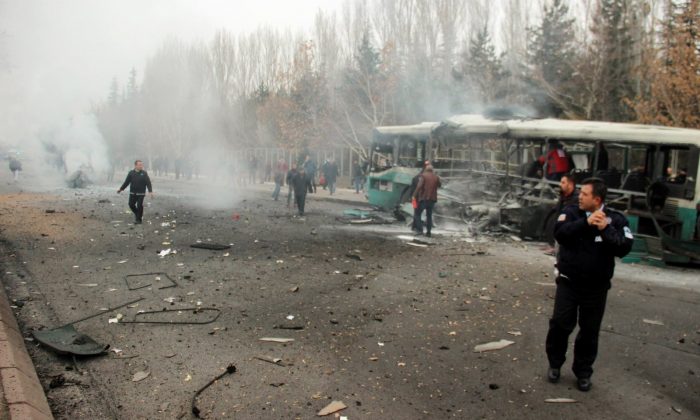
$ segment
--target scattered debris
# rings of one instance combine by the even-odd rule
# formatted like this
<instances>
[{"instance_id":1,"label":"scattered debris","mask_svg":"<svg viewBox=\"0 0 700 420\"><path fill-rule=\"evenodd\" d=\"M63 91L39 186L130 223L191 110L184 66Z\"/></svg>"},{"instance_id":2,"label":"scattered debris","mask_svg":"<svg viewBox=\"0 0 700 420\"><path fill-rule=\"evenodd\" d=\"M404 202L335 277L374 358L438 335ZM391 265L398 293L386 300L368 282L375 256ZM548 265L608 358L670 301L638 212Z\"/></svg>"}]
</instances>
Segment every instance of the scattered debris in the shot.
<instances>
[{"instance_id":1,"label":"scattered debris","mask_svg":"<svg viewBox=\"0 0 700 420\"><path fill-rule=\"evenodd\" d=\"M576 403L579 401L569 398L551 398L547 399L544 399L545 403Z\"/></svg>"},{"instance_id":2,"label":"scattered debris","mask_svg":"<svg viewBox=\"0 0 700 420\"><path fill-rule=\"evenodd\" d=\"M496 342L491 342L475 346L474 348L474 352L482 352L500 350L513 344L515 342L503 339Z\"/></svg>"},{"instance_id":3,"label":"scattered debris","mask_svg":"<svg viewBox=\"0 0 700 420\"><path fill-rule=\"evenodd\" d=\"M299 286L295 286L291 288L290 291L291 292L293 292L294 293L299 291Z\"/></svg>"},{"instance_id":4,"label":"scattered debris","mask_svg":"<svg viewBox=\"0 0 700 420\"><path fill-rule=\"evenodd\" d=\"M33 331L32 334L37 341L43 345L49 348L58 354L65 355L91 356L104 354L109 349L109 344L100 344L90 337L77 331L72 324L50 330L37 331Z\"/></svg>"},{"instance_id":5,"label":"scattered debris","mask_svg":"<svg viewBox=\"0 0 700 420\"><path fill-rule=\"evenodd\" d=\"M293 330L301 330L305 329L305 327L301 325L288 325L280 324L275 326L274 325L273 329Z\"/></svg>"},{"instance_id":6,"label":"scattered debris","mask_svg":"<svg viewBox=\"0 0 700 420\"><path fill-rule=\"evenodd\" d=\"M520 331L508 331L507 333L510 335L517 336L521 336L522 334L522 332Z\"/></svg>"},{"instance_id":7,"label":"scattered debris","mask_svg":"<svg viewBox=\"0 0 700 420\"><path fill-rule=\"evenodd\" d=\"M332 414L347 408L347 406L341 401L333 401L317 413L318 416L324 416Z\"/></svg>"},{"instance_id":8,"label":"scattered debris","mask_svg":"<svg viewBox=\"0 0 700 420\"><path fill-rule=\"evenodd\" d=\"M200 418L200 413L201 413L200 409L196 405L196 401L199 395L206 389L214 383L228 374L232 374L236 372L236 367L232 364L226 367L226 371L216 377L210 381L196 392L192 400L191 407L191 412L195 417Z\"/></svg>"},{"instance_id":9,"label":"scattered debris","mask_svg":"<svg viewBox=\"0 0 700 420\"><path fill-rule=\"evenodd\" d=\"M351 253L347 253L345 256L348 258L353 259L359 261L363 261L363 258L358 254Z\"/></svg>"},{"instance_id":10,"label":"scattered debris","mask_svg":"<svg viewBox=\"0 0 700 420\"><path fill-rule=\"evenodd\" d=\"M194 243L196 244L191 244L190 247L194 248L219 251L229 249L232 247L229 245L214 243Z\"/></svg>"},{"instance_id":11,"label":"scattered debris","mask_svg":"<svg viewBox=\"0 0 700 420\"><path fill-rule=\"evenodd\" d=\"M150 376L150 372L143 371L139 371L134 374L132 378L132 382L138 382Z\"/></svg>"},{"instance_id":12,"label":"scattered debris","mask_svg":"<svg viewBox=\"0 0 700 420\"><path fill-rule=\"evenodd\" d=\"M84 283L82 284L77 284L77 286L86 287L96 287L99 285L96 283Z\"/></svg>"},{"instance_id":13,"label":"scattered debris","mask_svg":"<svg viewBox=\"0 0 700 420\"><path fill-rule=\"evenodd\" d=\"M221 313L221 309L215 308L190 307L171 310L166 309L155 311L139 311L134 316L134 320L128 321L119 321L123 324L161 324L184 325L202 325L212 323L218 319ZM212 318L201 321L198 321L190 319L185 321L168 319L142 320L138 320L135 318L144 316L147 317L158 318L158 315L162 315L164 314L168 317L175 315L179 317L180 314L186 313L190 313L194 316L207 312L214 312L215 314Z\"/></svg>"},{"instance_id":14,"label":"scattered debris","mask_svg":"<svg viewBox=\"0 0 700 420\"><path fill-rule=\"evenodd\" d=\"M679 414L682 414L682 410L679 408L674 407L676 406L671 406L672 410Z\"/></svg>"},{"instance_id":15,"label":"scattered debris","mask_svg":"<svg viewBox=\"0 0 700 420\"><path fill-rule=\"evenodd\" d=\"M158 255L162 258L172 253L172 252L171 248L167 248L169 249L161 250Z\"/></svg>"},{"instance_id":16,"label":"scattered debris","mask_svg":"<svg viewBox=\"0 0 700 420\"><path fill-rule=\"evenodd\" d=\"M263 361L283 367L287 366L282 360L281 358L271 358L263 356L254 356L255 359Z\"/></svg>"},{"instance_id":17,"label":"scattered debris","mask_svg":"<svg viewBox=\"0 0 700 420\"><path fill-rule=\"evenodd\" d=\"M491 383L490 385L489 383L489 389L494 390L496 390L500 388L500 386L499 385L495 383Z\"/></svg>"},{"instance_id":18,"label":"scattered debris","mask_svg":"<svg viewBox=\"0 0 700 420\"><path fill-rule=\"evenodd\" d=\"M259 341L270 342L283 343L287 343L295 341L293 340L295 339L287 338L282 338L268 337L264 337L259 339Z\"/></svg>"},{"instance_id":19,"label":"scattered debris","mask_svg":"<svg viewBox=\"0 0 700 420\"><path fill-rule=\"evenodd\" d=\"M649 319L643 319L643 322L647 324L663 326L664 324L662 321Z\"/></svg>"},{"instance_id":20,"label":"scattered debris","mask_svg":"<svg viewBox=\"0 0 700 420\"><path fill-rule=\"evenodd\" d=\"M129 274L124 277L127 287L129 291L145 288L151 286L156 282L160 282L163 278L167 279L168 283L163 285L162 287L158 287L158 290L175 287L179 286L167 273L163 272L150 272L152 273L147 273ZM135 283L130 279L138 279L145 277L152 277L153 281L149 283Z\"/></svg>"}]
</instances>

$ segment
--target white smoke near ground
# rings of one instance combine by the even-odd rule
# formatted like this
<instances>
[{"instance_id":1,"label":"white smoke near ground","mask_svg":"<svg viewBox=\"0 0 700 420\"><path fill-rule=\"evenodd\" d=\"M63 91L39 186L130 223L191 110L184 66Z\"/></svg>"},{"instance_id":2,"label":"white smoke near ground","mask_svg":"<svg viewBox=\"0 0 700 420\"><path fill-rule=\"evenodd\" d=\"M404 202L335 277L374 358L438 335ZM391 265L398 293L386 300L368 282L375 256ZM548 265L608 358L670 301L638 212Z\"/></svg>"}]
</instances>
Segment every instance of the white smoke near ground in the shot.
<instances>
[{"instance_id":1,"label":"white smoke near ground","mask_svg":"<svg viewBox=\"0 0 700 420\"><path fill-rule=\"evenodd\" d=\"M63 156L66 171L67 175L82 169L101 177L109 170L108 151L104 140L98 128L95 116L84 114L71 118L66 124L59 126L55 136L54 143L59 149L64 151Z\"/></svg>"}]
</instances>

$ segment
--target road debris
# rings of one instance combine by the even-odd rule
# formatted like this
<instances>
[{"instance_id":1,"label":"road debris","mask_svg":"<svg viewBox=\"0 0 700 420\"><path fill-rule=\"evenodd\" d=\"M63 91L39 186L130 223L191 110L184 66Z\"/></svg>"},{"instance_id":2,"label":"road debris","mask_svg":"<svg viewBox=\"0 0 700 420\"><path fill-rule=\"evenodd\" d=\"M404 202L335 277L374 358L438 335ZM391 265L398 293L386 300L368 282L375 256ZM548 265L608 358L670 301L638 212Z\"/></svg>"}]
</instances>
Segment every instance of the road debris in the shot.
<instances>
[{"instance_id":1,"label":"road debris","mask_svg":"<svg viewBox=\"0 0 700 420\"><path fill-rule=\"evenodd\" d=\"M522 332L520 331L508 331L507 333L510 335L517 336L521 336L522 334Z\"/></svg>"},{"instance_id":2,"label":"road debris","mask_svg":"<svg viewBox=\"0 0 700 420\"><path fill-rule=\"evenodd\" d=\"M579 401L569 398L551 398L547 399L544 399L545 403L576 403Z\"/></svg>"},{"instance_id":3,"label":"road debris","mask_svg":"<svg viewBox=\"0 0 700 420\"><path fill-rule=\"evenodd\" d=\"M175 287L179 286L166 272L151 272L149 273L145 273L129 274L124 277L128 290L136 290L152 286L156 283L160 282L164 279L166 279L168 283L163 283L161 287L158 287L158 290ZM151 282L136 282L136 280L147 277L153 278Z\"/></svg>"},{"instance_id":4,"label":"road debris","mask_svg":"<svg viewBox=\"0 0 700 420\"><path fill-rule=\"evenodd\" d=\"M347 406L341 401L333 401L317 413L318 416L326 416L337 412L347 408Z\"/></svg>"},{"instance_id":5,"label":"road debris","mask_svg":"<svg viewBox=\"0 0 700 420\"><path fill-rule=\"evenodd\" d=\"M277 365L283 367L287 367L287 363L286 365L281 358L272 358L264 356L254 356L255 359L263 361L269 363Z\"/></svg>"},{"instance_id":6,"label":"road debris","mask_svg":"<svg viewBox=\"0 0 700 420\"><path fill-rule=\"evenodd\" d=\"M158 256L162 258L172 253L172 252L171 248L167 248L169 249L161 250L158 255Z\"/></svg>"},{"instance_id":7,"label":"road debris","mask_svg":"<svg viewBox=\"0 0 700 420\"><path fill-rule=\"evenodd\" d=\"M132 378L132 382L137 382L141 381L149 376L150 376L150 372L143 371L139 371L134 374Z\"/></svg>"},{"instance_id":8,"label":"road debris","mask_svg":"<svg viewBox=\"0 0 700 420\"><path fill-rule=\"evenodd\" d=\"M109 348L109 344L100 344L90 337L77 331L71 323L70 324L50 330L34 331L31 333L37 341L55 352L55 353L63 355L92 356L104 354Z\"/></svg>"},{"instance_id":9,"label":"road debris","mask_svg":"<svg viewBox=\"0 0 700 420\"><path fill-rule=\"evenodd\" d=\"M662 321L649 319L643 319L643 322L647 324L653 325L664 326L664 324Z\"/></svg>"},{"instance_id":10,"label":"road debris","mask_svg":"<svg viewBox=\"0 0 700 420\"><path fill-rule=\"evenodd\" d=\"M183 308L171 310L166 309L155 311L140 311L135 314L133 320L120 321L121 324L161 324L184 325L202 325L212 323L218 319L221 313L221 310L217 308L187 307L189 308ZM201 321L190 319L184 321L179 319L181 314L189 313L194 317L200 314L214 311L215 315L213 317ZM164 319L157 317L160 315L164 315L168 317L176 316L176 319ZM137 320L137 317L150 317L156 319L146 320Z\"/></svg>"},{"instance_id":11,"label":"road debris","mask_svg":"<svg viewBox=\"0 0 700 420\"><path fill-rule=\"evenodd\" d=\"M231 246L229 245L214 243L196 243L190 245L191 248L195 248L209 250L213 250L217 251L226 250L231 248Z\"/></svg>"},{"instance_id":12,"label":"road debris","mask_svg":"<svg viewBox=\"0 0 700 420\"><path fill-rule=\"evenodd\" d=\"M196 401L199 395L206 389L217 381L223 377L228 374L232 374L236 372L236 367L231 363L222 374L218 375L197 391L194 396L192 400L191 407L191 412L195 417L200 418L201 411L196 405Z\"/></svg>"},{"instance_id":13,"label":"road debris","mask_svg":"<svg viewBox=\"0 0 700 420\"><path fill-rule=\"evenodd\" d=\"M474 348L474 352L482 352L500 350L513 344L515 342L503 339L496 342L491 342L475 346Z\"/></svg>"},{"instance_id":14,"label":"road debris","mask_svg":"<svg viewBox=\"0 0 700 420\"><path fill-rule=\"evenodd\" d=\"M290 338L284 338L268 337L264 337L259 339L259 341L269 342L282 343L287 343L295 341L294 339Z\"/></svg>"}]
</instances>

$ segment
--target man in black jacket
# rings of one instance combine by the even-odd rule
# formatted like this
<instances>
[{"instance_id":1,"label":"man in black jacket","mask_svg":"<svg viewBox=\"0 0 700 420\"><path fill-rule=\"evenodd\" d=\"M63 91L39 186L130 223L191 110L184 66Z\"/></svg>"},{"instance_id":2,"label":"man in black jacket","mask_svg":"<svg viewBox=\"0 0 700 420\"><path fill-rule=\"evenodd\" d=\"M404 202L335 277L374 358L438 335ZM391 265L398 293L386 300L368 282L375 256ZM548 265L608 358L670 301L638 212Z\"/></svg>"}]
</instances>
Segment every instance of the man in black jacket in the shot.
<instances>
[{"instance_id":1,"label":"man in black jacket","mask_svg":"<svg viewBox=\"0 0 700 420\"><path fill-rule=\"evenodd\" d=\"M304 166L299 168L297 173L292 177L291 184L293 186L295 198L297 204L299 216L304 216L305 200L307 192L313 192L313 186L312 179L306 172Z\"/></svg>"},{"instance_id":2,"label":"man in black jacket","mask_svg":"<svg viewBox=\"0 0 700 420\"><path fill-rule=\"evenodd\" d=\"M579 195L579 206L570 206L563 209L555 224L554 236L560 246L557 265L560 275L556 278L557 287L553 312L546 340L546 350L549 362L548 378L550 382L558 382L560 375L560 369L565 360L568 338L578 322L580 329L574 344L574 359L572 369L577 378L577 388L582 391L591 390L592 367L597 355L600 326L603 318L608 290L611 286L616 257L622 258L630 252L634 238L624 215L603 205L608 190L603 181L594 177L583 181Z\"/></svg>"},{"instance_id":3,"label":"man in black jacket","mask_svg":"<svg viewBox=\"0 0 700 420\"><path fill-rule=\"evenodd\" d=\"M153 195L151 182L147 173L143 168L143 162L136 159L134 169L128 173L124 182L117 193L121 193L126 187L130 185L130 195L128 204L135 216L135 224L142 224L143 208L143 203L147 188L151 198Z\"/></svg>"}]
</instances>

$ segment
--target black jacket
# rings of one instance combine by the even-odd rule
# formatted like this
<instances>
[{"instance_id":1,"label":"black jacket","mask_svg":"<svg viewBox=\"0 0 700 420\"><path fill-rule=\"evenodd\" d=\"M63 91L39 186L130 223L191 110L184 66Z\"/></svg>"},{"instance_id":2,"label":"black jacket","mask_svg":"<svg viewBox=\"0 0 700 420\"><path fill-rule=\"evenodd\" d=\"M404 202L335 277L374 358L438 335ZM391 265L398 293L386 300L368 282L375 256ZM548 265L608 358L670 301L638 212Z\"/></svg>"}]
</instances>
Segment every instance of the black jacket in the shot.
<instances>
[{"instance_id":1,"label":"black jacket","mask_svg":"<svg viewBox=\"0 0 700 420\"><path fill-rule=\"evenodd\" d=\"M614 275L615 257L621 258L628 254L632 248L633 238L628 222L623 213L604 207L603 211L609 219L609 225L601 232L597 227L588 225L586 212L575 206L570 206L563 209L555 226L554 235L560 246L557 266L560 273L569 278L575 285L584 287L588 289L605 289L610 288L610 280Z\"/></svg>"},{"instance_id":2,"label":"black jacket","mask_svg":"<svg viewBox=\"0 0 700 420\"><path fill-rule=\"evenodd\" d=\"M311 179L306 173L303 174L298 172L292 177L290 185L292 185L294 189L295 195L304 195L308 192L313 192L313 187Z\"/></svg>"},{"instance_id":3,"label":"black jacket","mask_svg":"<svg viewBox=\"0 0 700 420\"><path fill-rule=\"evenodd\" d=\"M120 188L120 192L127 188L126 187L130 185L130 193L133 194L141 195L145 194L147 187L148 192L152 192L152 187L150 179L146 171L144 170L138 172L135 170L131 170L127 175L125 180Z\"/></svg>"}]
</instances>

